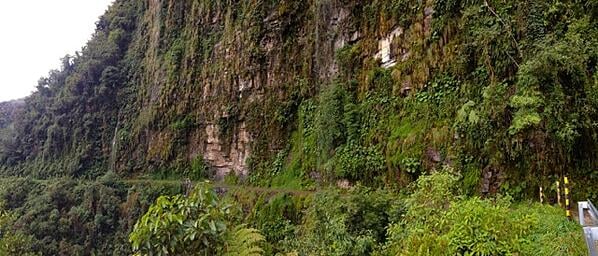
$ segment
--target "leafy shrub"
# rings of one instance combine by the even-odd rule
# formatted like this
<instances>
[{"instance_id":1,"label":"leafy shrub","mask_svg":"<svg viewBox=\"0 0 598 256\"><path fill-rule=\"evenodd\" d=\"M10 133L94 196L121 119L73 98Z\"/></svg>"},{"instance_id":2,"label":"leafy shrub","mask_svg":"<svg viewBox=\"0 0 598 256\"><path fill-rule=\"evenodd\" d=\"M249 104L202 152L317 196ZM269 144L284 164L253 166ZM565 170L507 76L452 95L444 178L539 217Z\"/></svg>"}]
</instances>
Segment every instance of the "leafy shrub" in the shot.
<instances>
[{"instance_id":1,"label":"leafy shrub","mask_svg":"<svg viewBox=\"0 0 598 256\"><path fill-rule=\"evenodd\" d=\"M258 255L262 250L255 245L262 241L263 237L255 229L248 229L242 226L231 226L229 222L230 218L230 206L222 204L214 191L209 188L207 184L197 184L193 192L187 197L183 195L169 196L161 196L156 201L138 221L130 235L130 240L134 251L146 255L214 255L218 254L233 255Z\"/></svg>"},{"instance_id":2,"label":"leafy shrub","mask_svg":"<svg viewBox=\"0 0 598 256\"><path fill-rule=\"evenodd\" d=\"M316 194L305 212L301 225L297 227L296 238L288 243L292 245L289 247L300 255L370 255L386 237L386 228L389 223L396 221L400 218L402 210L402 203L392 192L381 190L373 190L366 188L359 187L350 191L348 195L341 195L337 190Z\"/></svg>"},{"instance_id":3,"label":"leafy shrub","mask_svg":"<svg viewBox=\"0 0 598 256\"><path fill-rule=\"evenodd\" d=\"M355 181L372 181L384 168L384 158L377 148L372 146L368 147L364 147L353 143L349 143L340 147L335 156L336 163L336 173L337 177L349 179Z\"/></svg>"},{"instance_id":4,"label":"leafy shrub","mask_svg":"<svg viewBox=\"0 0 598 256\"><path fill-rule=\"evenodd\" d=\"M33 242L33 238L18 231L14 231L13 225L16 218L15 214L4 209L4 205L3 201L0 201L0 256L22 255L29 256L40 255L33 252L32 246Z\"/></svg>"},{"instance_id":5,"label":"leafy shrub","mask_svg":"<svg viewBox=\"0 0 598 256\"><path fill-rule=\"evenodd\" d=\"M209 168L205 163L203 157L204 156L199 155L191 161L191 164L189 172L187 175L192 180L198 180L202 179L210 177L209 176Z\"/></svg>"},{"instance_id":6,"label":"leafy shrub","mask_svg":"<svg viewBox=\"0 0 598 256\"><path fill-rule=\"evenodd\" d=\"M318 108L318 113L316 121L316 127L318 145L318 149L320 160L324 161L329 158L335 148L345 141L345 132L343 124L344 103L345 103L346 92L337 84L332 84L323 91L320 96Z\"/></svg>"},{"instance_id":7,"label":"leafy shrub","mask_svg":"<svg viewBox=\"0 0 598 256\"><path fill-rule=\"evenodd\" d=\"M447 255L503 255L515 253L523 253L528 251L529 241L523 238L530 233L532 226L537 225L537 220L531 216L526 214L521 215L511 210L509 201L505 199L494 202L477 198L469 198L471 199L460 200L451 205L450 209L446 214L446 228L449 230L440 238L448 241Z\"/></svg>"},{"instance_id":8,"label":"leafy shrub","mask_svg":"<svg viewBox=\"0 0 598 256\"><path fill-rule=\"evenodd\" d=\"M549 206L537 204L530 205L523 203L513 205L509 197L500 197L494 200L462 197L455 188L459 177L445 170L421 177L417 182L416 190L406 200L406 214L402 221L392 224L388 229L389 237L383 249L377 253L384 255L507 255L515 254L526 255L586 255L581 228L573 223L569 222L559 209ZM559 244L558 240L566 240Z\"/></svg>"},{"instance_id":9,"label":"leafy shrub","mask_svg":"<svg viewBox=\"0 0 598 256\"><path fill-rule=\"evenodd\" d=\"M302 214L301 212L303 205L290 195L286 194L272 197L268 199L263 197L256 202L248 218L249 222L263 233L268 244L265 249L267 255L274 255L277 253L284 252L286 248L284 241L293 239L296 227L301 221Z\"/></svg>"}]
</instances>

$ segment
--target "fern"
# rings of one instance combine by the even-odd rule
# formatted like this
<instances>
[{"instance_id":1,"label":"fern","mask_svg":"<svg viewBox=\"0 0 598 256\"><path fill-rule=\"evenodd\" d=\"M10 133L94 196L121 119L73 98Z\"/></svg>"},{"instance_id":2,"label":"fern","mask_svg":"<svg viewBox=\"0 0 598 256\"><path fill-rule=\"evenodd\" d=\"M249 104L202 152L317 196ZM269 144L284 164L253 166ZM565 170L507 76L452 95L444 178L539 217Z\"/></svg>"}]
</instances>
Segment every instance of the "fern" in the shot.
<instances>
[{"instance_id":1,"label":"fern","mask_svg":"<svg viewBox=\"0 0 598 256\"><path fill-rule=\"evenodd\" d=\"M523 130L539 125L542 119L539 113L529 110L520 110L515 113L512 123L508 130L510 135L514 135L518 133Z\"/></svg>"},{"instance_id":2,"label":"fern","mask_svg":"<svg viewBox=\"0 0 598 256\"><path fill-rule=\"evenodd\" d=\"M263 235L257 230L252 228L247 228L243 225L239 225L232 231L228 237L226 242L227 246L224 256L259 256L263 254L263 250L259 245L265 240Z\"/></svg>"}]
</instances>

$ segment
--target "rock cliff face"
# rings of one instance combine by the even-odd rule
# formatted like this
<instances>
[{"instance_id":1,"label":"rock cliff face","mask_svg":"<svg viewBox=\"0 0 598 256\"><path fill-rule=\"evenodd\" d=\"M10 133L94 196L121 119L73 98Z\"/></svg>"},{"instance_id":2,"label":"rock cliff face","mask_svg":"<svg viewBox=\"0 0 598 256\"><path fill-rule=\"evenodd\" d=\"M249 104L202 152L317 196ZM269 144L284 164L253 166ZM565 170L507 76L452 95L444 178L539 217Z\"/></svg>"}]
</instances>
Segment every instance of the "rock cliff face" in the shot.
<instances>
[{"instance_id":1,"label":"rock cliff face","mask_svg":"<svg viewBox=\"0 0 598 256\"><path fill-rule=\"evenodd\" d=\"M201 156L215 170L220 177L230 172L247 175L249 156L264 157L282 148L292 126L279 120L289 117L297 106L284 106L294 98L314 96L321 88L339 76L335 53L341 48L365 39L375 42L381 37L392 38L398 33L390 31L392 23L385 29L361 25L364 5L358 1L282 1L275 3L256 1L223 2L151 0L147 5L129 50L142 49L138 70L134 70L136 92L133 96L138 104L133 118L122 116L124 129L132 132L130 138L119 138L118 169L140 168L145 165L154 168L175 163L184 163ZM143 160L144 165L126 166L127 159ZM363 54L374 56L375 46ZM384 48L385 54L390 55L390 49ZM171 124L179 124L185 127L175 127Z\"/></svg>"},{"instance_id":2,"label":"rock cliff face","mask_svg":"<svg viewBox=\"0 0 598 256\"><path fill-rule=\"evenodd\" d=\"M560 12L547 2L485 1L481 4L469 1L447 0L408 1L384 0L367 1L349 0L214 1L200 0L118 0L97 23L97 32L78 55L64 57L62 67L40 81L37 92L28 98L14 124L15 135L3 145L0 161L4 174L18 175L96 177L111 169L130 176L148 173L181 176L209 172L218 178L231 174L250 177L250 181L267 185L278 182L301 186L305 180L385 183L405 185L424 172L444 167L462 170L469 190L497 191L503 183L517 184L535 175L558 176L568 172L584 174L598 166L594 156L597 152L595 82L595 15L580 10L596 8L593 4L566 3L576 10ZM525 188L533 191L529 185L546 181L529 180ZM555 25L564 20L575 20L569 25ZM566 44L572 44L572 51L564 50Z\"/></svg>"},{"instance_id":3,"label":"rock cliff face","mask_svg":"<svg viewBox=\"0 0 598 256\"><path fill-rule=\"evenodd\" d=\"M29 99L29 112L37 113L36 120L24 121L21 125L31 132L36 126L35 139L24 133L15 145L21 148L3 158L11 165L38 162L37 169L45 175L53 172L46 166L54 166L76 176L90 168L113 168L124 173L136 173L162 169L184 169L195 159L202 158L221 177L230 172L247 176L250 161L269 158L284 146L293 128L295 115L300 101L314 96L324 87L340 76L336 55L339 49L361 43L361 56L373 59L376 50L382 51L381 58L388 61L390 54L389 45L400 29L395 13L389 16L385 1L367 4L360 1L196 1L152 0L148 1L120 0L98 21L98 30L86 48L77 56L65 58L63 68L41 83L41 89ZM386 38L384 49L377 49L376 41ZM34 101L44 101L40 110L34 110Z\"/></svg>"},{"instance_id":4,"label":"rock cliff face","mask_svg":"<svg viewBox=\"0 0 598 256\"><path fill-rule=\"evenodd\" d=\"M242 186L228 198L239 202L247 220L261 228L268 240L285 236L284 243L264 244L266 253L289 252L325 255L335 253L314 250L313 238L330 237L313 224L322 208L330 207L339 225L355 223L340 234L348 246L335 254L362 254L373 249L402 249L414 239L394 243L383 235L406 203L389 191L413 192L413 182L423 175L413 199L428 191L449 195L458 190L467 195L507 194L517 199L537 199L538 191L545 191L548 202L554 182L566 176L572 180L571 198L597 199L598 162L598 1L538 0L117 0L98 21L95 35L79 53L62 59L62 67L40 80L36 91L15 109L15 103L0 103L0 200L19 216L13 227L36 237L32 247L49 255L131 255L127 238L136 221L157 195L170 195L188 191L192 180L219 179ZM347 196L334 192L307 198L294 192L331 186L347 189ZM360 216L373 214L377 222L362 223ZM295 247L310 245L304 252ZM274 212L285 218L271 218Z\"/></svg>"}]
</instances>

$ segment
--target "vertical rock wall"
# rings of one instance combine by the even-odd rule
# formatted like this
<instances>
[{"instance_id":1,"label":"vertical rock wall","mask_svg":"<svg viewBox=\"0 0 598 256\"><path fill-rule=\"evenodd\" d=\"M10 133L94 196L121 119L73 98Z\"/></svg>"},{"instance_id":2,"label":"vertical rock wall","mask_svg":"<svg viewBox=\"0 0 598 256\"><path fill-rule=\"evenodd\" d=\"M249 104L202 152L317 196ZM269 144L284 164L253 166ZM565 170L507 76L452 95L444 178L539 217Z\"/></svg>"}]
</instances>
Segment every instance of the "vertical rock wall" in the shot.
<instances>
[{"instance_id":1,"label":"vertical rock wall","mask_svg":"<svg viewBox=\"0 0 598 256\"><path fill-rule=\"evenodd\" d=\"M174 163L185 163L201 156L220 178L230 172L242 175L248 174L247 162L256 147L256 141L261 141L259 154L267 154L282 147L290 128L276 121L274 115L297 89L296 85L302 81L307 84L303 96L313 96L322 85L328 83L336 76L338 69L335 59L335 50L358 40L361 36L351 16L355 4L344 4L339 1L282 1L276 4L268 4L258 1L240 1L235 3L188 1L151 0L132 46L146 51L137 73L139 114L126 125L134 134L123 148L134 149L119 152L119 169L154 168L170 166ZM127 165L125 159L141 159L146 165ZM183 121L185 127L174 127Z\"/></svg>"}]
</instances>

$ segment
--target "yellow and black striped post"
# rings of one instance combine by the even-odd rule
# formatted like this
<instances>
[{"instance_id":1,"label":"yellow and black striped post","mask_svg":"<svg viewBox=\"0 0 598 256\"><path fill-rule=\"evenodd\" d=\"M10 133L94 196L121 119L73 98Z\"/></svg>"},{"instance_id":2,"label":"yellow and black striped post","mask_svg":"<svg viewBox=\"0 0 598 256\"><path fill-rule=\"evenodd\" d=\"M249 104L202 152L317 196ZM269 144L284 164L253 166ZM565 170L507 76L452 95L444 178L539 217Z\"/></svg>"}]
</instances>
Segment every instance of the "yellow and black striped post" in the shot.
<instances>
[{"instance_id":1,"label":"yellow and black striped post","mask_svg":"<svg viewBox=\"0 0 598 256\"><path fill-rule=\"evenodd\" d=\"M543 187L541 186L540 185L539 189L540 203L543 204L544 200L544 198Z\"/></svg>"},{"instance_id":2,"label":"yellow and black striped post","mask_svg":"<svg viewBox=\"0 0 598 256\"><path fill-rule=\"evenodd\" d=\"M562 207L561 200L560 183L559 179L558 181L557 179L556 184L557 199L557 203L559 207Z\"/></svg>"},{"instance_id":3,"label":"yellow and black striped post","mask_svg":"<svg viewBox=\"0 0 598 256\"><path fill-rule=\"evenodd\" d=\"M572 216L571 213L570 198L569 181L567 177L565 175L564 180L564 186L565 202L566 214L567 218L571 220Z\"/></svg>"}]
</instances>

